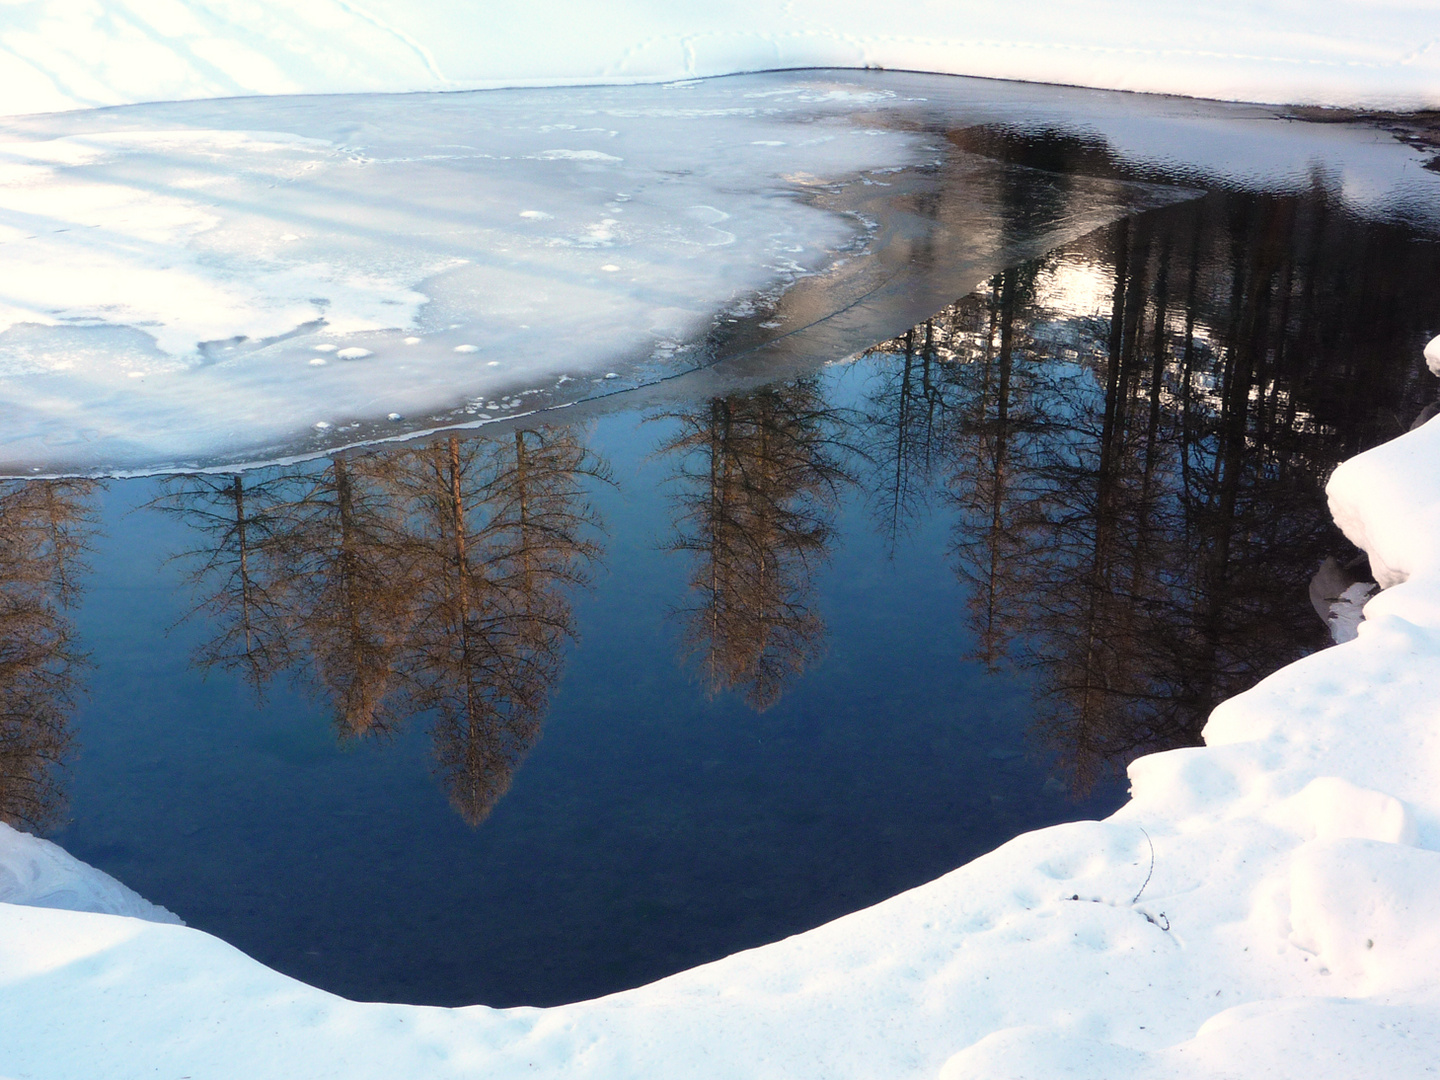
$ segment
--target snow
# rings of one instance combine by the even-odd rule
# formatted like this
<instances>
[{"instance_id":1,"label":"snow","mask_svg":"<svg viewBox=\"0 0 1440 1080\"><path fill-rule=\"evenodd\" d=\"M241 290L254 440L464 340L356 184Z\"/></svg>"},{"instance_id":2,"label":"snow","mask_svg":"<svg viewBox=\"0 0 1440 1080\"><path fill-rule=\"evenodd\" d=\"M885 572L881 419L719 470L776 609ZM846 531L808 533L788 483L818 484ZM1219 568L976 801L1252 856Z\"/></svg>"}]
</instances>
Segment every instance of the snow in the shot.
<instances>
[{"instance_id":1,"label":"snow","mask_svg":"<svg viewBox=\"0 0 1440 1080\"><path fill-rule=\"evenodd\" d=\"M173 913L146 900L110 876L74 858L54 843L18 831L0 821L0 905L23 905L126 916L159 923L181 923Z\"/></svg>"},{"instance_id":2,"label":"snow","mask_svg":"<svg viewBox=\"0 0 1440 1080\"><path fill-rule=\"evenodd\" d=\"M882 19L868 0L740 0L714 5L685 0L619 0L601 5L558 1L498 7L453 0L289 0L7 0L0 14L0 110L22 113L150 101L238 95L461 89L519 85L670 80L779 68L870 66L1261 102L1416 107L1440 105L1434 5L1426 0L1314 0L1217 0L1204 4L1155 3L1151 0L1052 0L1000 6L971 0L906 0L886 5Z\"/></svg>"},{"instance_id":3,"label":"snow","mask_svg":"<svg viewBox=\"0 0 1440 1080\"><path fill-rule=\"evenodd\" d=\"M813 931L618 995L550 1010L435 1009L344 1001L273 972L45 842L0 826L0 1075L50 1078L367 1076L1146 1078L1416 1076L1434 1072L1440 1024L1440 492L1440 425L1431 423L1342 465L1328 486L1335 520L1367 553L1379 584L1350 640L1293 664L1213 712L1202 746L1134 761L1131 802L1111 818L1029 833L936 881ZM923 136L860 122L866 109L893 116L901 95L855 76L651 87L642 107L597 88L488 97L307 99L166 105L8 121L0 130L0 384L11 457L95 465L260 447L312 430L430 409L478 370L527 360L532 378L621 377L615 359L678 347L733 300L831 266L861 230L816 203L831 182L923 161ZM515 84L658 81L775 67L865 65L1257 101L1400 107L1440 107L1440 48L1434 3L1265 0L1188 5L1119 0L1002 5L914 0L876 11L859 0L525 6L332 0L7 0L0 8L0 107L7 115L221 95L453 90ZM1109 141L1118 155L1200 175L1306 181L1314 155L1305 129L1259 125L1263 112L1093 98L1082 109L1038 90L997 87L969 114L981 120L1062 118ZM1342 135L1337 188L1351 205L1377 212L1435 180L1382 136ZM590 353L538 350L533 325ZM475 401L514 401L496 381Z\"/></svg>"},{"instance_id":4,"label":"snow","mask_svg":"<svg viewBox=\"0 0 1440 1080\"><path fill-rule=\"evenodd\" d=\"M1377 1072L1403 1078L1430 1075L1440 1030L1440 735L1434 706L1440 691L1440 424L1428 424L1341 465L1328 486L1335 519L1368 551L1386 589L1368 602L1356 638L1290 665L1213 711L1202 746L1143 757L1130 765L1131 801L1111 818L1031 832L933 882L809 932L615 996L552 1009L440 1009L348 1002L280 976L203 932L115 915L0 904L0 1073L50 1078L342 1076L791 1077L1061 1077L1151 1080L1266 1076L1344 1080ZM28 857L36 841L0 846L0 867Z\"/></svg>"}]
</instances>

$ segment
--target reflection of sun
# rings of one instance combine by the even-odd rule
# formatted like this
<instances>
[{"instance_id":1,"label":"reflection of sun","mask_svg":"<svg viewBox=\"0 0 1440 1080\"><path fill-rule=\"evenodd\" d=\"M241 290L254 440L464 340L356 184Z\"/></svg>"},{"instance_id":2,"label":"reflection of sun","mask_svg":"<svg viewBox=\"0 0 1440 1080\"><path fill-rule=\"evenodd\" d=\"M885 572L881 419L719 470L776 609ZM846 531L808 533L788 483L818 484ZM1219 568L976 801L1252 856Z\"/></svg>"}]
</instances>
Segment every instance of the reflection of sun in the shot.
<instances>
[{"instance_id":1,"label":"reflection of sun","mask_svg":"<svg viewBox=\"0 0 1440 1080\"><path fill-rule=\"evenodd\" d=\"M1036 300L1038 305L1061 318L1079 318L1108 314L1114 292L1114 274L1111 268L1077 253L1067 253L1058 263L1036 278Z\"/></svg>"}]
</instances>

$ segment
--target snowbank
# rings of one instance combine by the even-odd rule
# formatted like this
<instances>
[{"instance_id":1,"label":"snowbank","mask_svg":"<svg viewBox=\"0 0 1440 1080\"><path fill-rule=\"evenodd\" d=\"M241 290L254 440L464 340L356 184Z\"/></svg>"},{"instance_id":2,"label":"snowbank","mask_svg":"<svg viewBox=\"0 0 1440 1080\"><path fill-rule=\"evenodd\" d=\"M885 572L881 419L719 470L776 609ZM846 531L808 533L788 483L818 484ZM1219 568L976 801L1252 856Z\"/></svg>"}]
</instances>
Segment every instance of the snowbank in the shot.
<instances>
[{"instance_id":1,"label":"snowbank","mask_svg":"<svg viewBox=\"0 0 1440 1080\"><path fill-rule=\"evenodd\" d=\"M1440 63L1434 4L1419 0L1314 0L1219 0L1206 4L1125 0L1049 0L1009 6L968 0L905 0L878 8L869 0L736 0L723 4L629 0L590 5L566 0L524 5L475 4L456 0L289 0L9 0L0 7L0 110L14 114L138 102L238 95L451 89L563 83L658 80L794 67L882 67L1249 101L1418 108L1440 106Z\"/></svg>"},{"instance_id":2,"label":"snowbank","mask_svg":"<svg viewBox=\"0 0 1440 1080\"><path fill-rule=\"evenodd\" d=\"M1337 520L1367 549L1391 586L1370 603L1357 639L1294 663L1216 710L1205 732L1208 746L1143 757L1131 765L1132 801L1107 821L1069 824L1025 835L937 881L799 936L604 999L548 1010L435 1009L347 1002L287 979L198 931L115 916L0 904L0 1073L48 1078L394 1076L1088 1078L1413 1077L1431 1074L1440 1030L1440 790L1440 488L1440 424L1432 423L1344 464L1328 488Z\"/></svg>"},{"instance_id":3,"label":"snowbank","mask_svg":"<svg viewBox=\"0 0 1440 1080\"><path fill-rule=\"evenodd\" d=\"M33 906L132 917L154 922L179 924L181 920L166 909L153 904L108 875L71 856L56 844L17 831L0 821L0 904Z\"/></svg>"}]
</instances>

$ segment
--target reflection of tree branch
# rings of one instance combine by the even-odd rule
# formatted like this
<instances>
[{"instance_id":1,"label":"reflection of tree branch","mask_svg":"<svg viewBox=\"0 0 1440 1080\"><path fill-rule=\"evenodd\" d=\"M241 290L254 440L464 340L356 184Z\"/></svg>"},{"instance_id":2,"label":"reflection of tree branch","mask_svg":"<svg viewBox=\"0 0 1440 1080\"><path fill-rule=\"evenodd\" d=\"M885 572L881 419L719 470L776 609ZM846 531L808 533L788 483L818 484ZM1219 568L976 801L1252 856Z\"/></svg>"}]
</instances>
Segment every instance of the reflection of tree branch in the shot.
<instances>
[{"instance_id":1,"label":"reflection of tree branch","mask_svg":"<svg viewBox=\"0 0 1440 1080\"><path fill-rule=\"evenodd\" d=\"M824 405L816 380L804 379L784 386L713 400L706 406L667 415L679 428L658 450L677 459L669 481L674 485L675 537L669 547L694 555L690 586L700 602L684 609L686 652L699 658L710 693L741 686L753 708L768 709L823 648L824 624L813 611L813 572L828 556L837 497L854 479L844 463L848 452L839 437L839 415Z\"/></svg>"},{"instance_id":2,"label":"reflection of tree branch","mask_svg":"<svg viewBox=\"0 0 1440 1080\"><path fill-rule=\"evenodd\" d=\"M0 820L37 831L53 825L63 817L65 796L59 775L72 742L68 723L80 690L79 676L86 661L74 646L74 630L65 610L79 598L76 574L84 569L83 558L96 528L91 500L98 485L92 481L13 481L0 484Z\"/></svg>"}]
</instances>

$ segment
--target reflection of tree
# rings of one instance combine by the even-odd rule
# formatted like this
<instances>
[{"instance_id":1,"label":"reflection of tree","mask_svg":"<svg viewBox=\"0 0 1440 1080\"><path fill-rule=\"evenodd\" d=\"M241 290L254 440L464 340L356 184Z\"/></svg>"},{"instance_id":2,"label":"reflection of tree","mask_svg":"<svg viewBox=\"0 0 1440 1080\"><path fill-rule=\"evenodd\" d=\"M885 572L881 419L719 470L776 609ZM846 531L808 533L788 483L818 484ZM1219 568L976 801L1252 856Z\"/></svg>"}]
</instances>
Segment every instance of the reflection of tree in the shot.
<instances>
[{"instance_id":1,"label":"reflection of tree","mask_svg":"<svg viewBox=\"0 0 1440 1080\"><path fill-rule=\"evenodd\" d=\"M1085 787L1105 765L1154 749L1194 743L1213 705L1326 640L1306 601L1308 575L1340 541L1323 510L1322 480L1339 459L1400 432L1425 400L1427 377L1394 361L1417 352L1427 315L1414 283L1434 276L1436 259L1399 227L1364 223L1338 212L1322 182L1307 194L1284 197L1221 194L1114 226L1041 261L998 275L985 288L888 346L898 364L877 382L864 440L875 457L891 453L887 507L901 507L904 477L940 471L957 520L954 551L981 657L992 664L1006 656L1035 673L1042 702L1040 728ZM923 398L901 409L893 401L921 340L929 357ZM899 438L902 422L923 407L925 438Z\"/></svg>"},{"instance_id":2,"label":"reflection of tree","mask_svg":"<svg viewBox=\"0 0 1440 1080\"><path fill-rule=\"evenodd\" d=\"M508 788L513 771L538 736L549 693L561 670L563 645L574 633L568 590L584 584L601 549L591 535L599 522L581 487L581 477L606 475L571 430L546 430L464 441L455 436L431 446L383 449L251 477L176 479L165 502L205 534L193 579L219 632L196 655L201 665L238 668L258 690L278 671L304 665L344 737L394 731L416 713L431 711L438 772L462 817L478 824Z\"/></svg>"},{"instance_id":3,"label":"reflection of tree","mask_svg":"<svg viewBox=\"0 0 1440 1080\"><path fill-rule=\"evenodd\" d=\"M407 645L407 675L418 707L436 710L435 745L441 774L458 811L472 824L480 822L508 788L512 772L538 737L551 686L559 679L565 642L575 634L568 592L587 583L589 567L602 553L591 535L598 521L579 484L579 476L602 476L605 472L568 430L516 431L512 440L460 442L459 438L405 456L401 474L418 510L408 541L419 573L413 626Z\"/></svg>"},{"instance_id":4,"label":"reflection of tree","mask_svg":"<svg viewBox=\"0 0 1440 1080\"><path fill-rule=\"evenodd\" d=\"M923 513L934 466L932 451L944 400L937 378L946 371L937 361L934 346L935 327L933 320L911 330L882 350L894 353L895 361L880 372L869 398L865 422L868 436L867 449L872 463L871 505L885 532L891 552L911 524Z\"/></svg>"},{"instance_id":5,"label":"reflection of tree","mask_svg":"<svg viewBox=\"0 0 1440 1080\"><path fill-rule=\"evenodd\" d=\"M284 669L291 661L290 642L286 627L286 601L273 572L278 561L275 538L282 525L278 510L282 505L275 478L254 473L234 476L190 475L172 478L157 506L179 515L204 538L199 548L186 553L195 563L189 582L203 595L199 606L219 632L201 647L196 661L204 668L218 667L239 672L258 694L275 671Z\"/></svg>"},{"instance_id":6,"label":"reflection of tree","mask_svg":"<svg viewBox=\"0 0 1440 1080\"><path fill-rule=\"evenodd\" d=\"M685 620L685 648L697 659L711 693L740 687L751 706L763 710L779 699L787 685L822 650L825 626L813 609L813 572L829 555L835 498L850 480L835 413L825 406L816 379L804 379L778 387L713 400L706 405L669 415L677 429L659 451L676 457L670 483L674 484L675 534L671 547L694 555L689 583L697 602L680 610Z\"/></svg>"},{"instance_id":7,"label":"reflection of tree","mask_svg":"<svg viewBox=\"0 0 1440 1080\"><path fill-rule=\"evenodd\" d=\"M78 598L77 574L83 569L82 558L95 528L90 500L97 485L92 481L12 481L0 485L0 820L37 831L58 822L66 804L58 774L70 745L69 718L79 691L79 670L84 664L74 644L67 608Z\"/></svg>"},{"instance_id":8,"label":"reflection of tree","mask_svg":"<svg viewBox=\"0 0 1440 1080\"><path fill-rule=\"evenodd\" d=\"M409 624L413 578L407 555L403 513L392 487L393 454L379 453L335 458L318 471L293 475L275 550L284 565L278 580L285 596L292 647L306 657L321 691L332 705L339 732L346 737L391 730L409 714L400 691L400 663Z\"/></svg>"}]
</instances>

